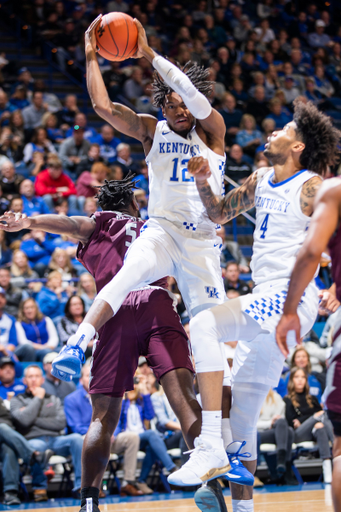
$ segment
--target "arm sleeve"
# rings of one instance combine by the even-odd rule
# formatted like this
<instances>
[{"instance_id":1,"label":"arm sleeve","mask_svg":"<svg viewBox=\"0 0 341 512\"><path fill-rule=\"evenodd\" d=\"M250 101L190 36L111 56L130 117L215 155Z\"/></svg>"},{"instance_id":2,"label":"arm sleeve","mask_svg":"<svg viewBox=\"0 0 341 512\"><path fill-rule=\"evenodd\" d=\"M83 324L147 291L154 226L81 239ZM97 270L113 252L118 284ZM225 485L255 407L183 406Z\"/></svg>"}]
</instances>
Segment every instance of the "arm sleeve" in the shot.
<instances>
[{"instance_id":1,"label":"arm sleeve","mask_svg":"<svg viewBox=\"0 0 341 512\"><path fill-rule=\"evenodd\" d=\"M180 95L189 110L194 117L200 120L206 119L211 114L212 108L207 98L203 94L199 92L188 77L176 66L161 56L157 55L153 60L153 66L170 88Z\"/></svg>"},{"instance_id":2,"label":"arm sleeve","mask_svg":"<svg viewBox=\"0 0 341 512\"><path fill-rule=\"evenodd\" d=\"M47 343L49 347L53 348L57 347L57 346L59 342L58 334L55 326L53 322L50 317L45 317L46 325L48 336L48 341Z\"/></svg>"}]
</instances>

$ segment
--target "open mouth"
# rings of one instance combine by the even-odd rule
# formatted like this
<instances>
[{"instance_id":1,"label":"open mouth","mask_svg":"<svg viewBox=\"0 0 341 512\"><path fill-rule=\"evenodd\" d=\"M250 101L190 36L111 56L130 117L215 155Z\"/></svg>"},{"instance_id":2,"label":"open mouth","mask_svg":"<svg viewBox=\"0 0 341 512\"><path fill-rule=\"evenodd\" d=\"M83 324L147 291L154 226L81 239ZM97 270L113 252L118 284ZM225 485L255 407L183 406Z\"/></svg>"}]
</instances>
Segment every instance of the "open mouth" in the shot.
<instances>
[{"instance_id":1,"label":"open mouth","mask_svg":"<svg viewBox=\"0 0 341 512\"><path fill-rule=\"evenodd\" d=\"M180 119L176 121L176 124L182 124L187 122L187 119Z\"/></svg>"}]
</instances>

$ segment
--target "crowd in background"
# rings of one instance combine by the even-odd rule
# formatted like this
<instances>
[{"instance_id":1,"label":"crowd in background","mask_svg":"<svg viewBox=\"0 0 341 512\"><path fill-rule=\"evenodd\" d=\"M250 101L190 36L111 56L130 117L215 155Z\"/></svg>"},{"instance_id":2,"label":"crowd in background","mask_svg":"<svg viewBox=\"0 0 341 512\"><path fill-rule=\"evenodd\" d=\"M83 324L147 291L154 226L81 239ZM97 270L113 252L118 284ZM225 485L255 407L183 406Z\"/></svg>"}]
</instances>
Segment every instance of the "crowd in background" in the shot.
<instances>
[{"instance_id":1,"label":"crowd in background","mask_svg":"<svg viewBox=\"0 0 341 512\"><path fill-rule=\"evenodd\" d=\"M35 52L40 55L46 40L52 45L57 65L75 75L84 63L84 31L99 13L121 11L138 18L146 30L150 47L183 66L189 59L209 68L209 77L214 83L209 101L223 116L226 126L226 178L240 184L256 169L269 164L263 152L267 137L292 119L294 98L312 102L337 120L341 99L341 18L329 3L277 0L254 2L235 0L190 1L152 0L144 3L125 0L87 2L80 0L22 0L16 12L30 28ZM4 482L4 504L19 504L18 457L24 460L32 475L35 501L47 500L47 451L72 456L75 475L74 492L79 493L81 446L91 418L89 395L89 364L85 365L79 385L61 382L51 375L51 364L56 353L76 330L97 294L94 280L76 259L77 240L26 229L17 233L0 233L0 423L1 459L11 471L6 472ZM131 169L138 180L135 191L143 220L148 218L148 169L138 141L128 140L107 124L91 125L75 94L56 95L21 61L20 66L2 53L0 59L0 214L8 210L28 214L91 215L98 210L96 194L105 179L122 179ZM291 472L292 442L315 440L322 460L325 483L330 481L330 427L321 407L333 320L332 314L320 339L312 330L286 364L277 390L271 392L263 408L259 424L259 443L274 442L277 446L277 462L271 477L280 482L295 483ZM156 459L169 473L177 468L167 449L177 447L185 451L179 423L146 363L141 360L134 389L125 398L119 425L112 443L112 452L124 454L122 495L141 495L153 492L146 481ZM136 111L162 118L162 112L152 104L152 67L146 59L109 62L98 55L100 67L111 100L123 103ZM227 239L225 228L218 231L223 241L221 263L227 297L232 298L251 292L253 282L240 278L251 269L237 242ZM174 278L169 278L169 287L178 297L178 311L188 333L188 317ZM325 258L318 278L320 289L331 286L330 262ZM54 396L49 418L35 407L39 400L44 402ZM146 452L139 478L135 475L138 449ZM226 344L226 357L232 366L236 342ZM23 406L33 422L29 425L21 411ZM15 447L4 441L17 435ZM44 435L49 440L42 444L36 439ZM329 175L338 174L338 168L328 169ZM66 450L65 438L70 441Z\"/></svg>"}]
</instances>

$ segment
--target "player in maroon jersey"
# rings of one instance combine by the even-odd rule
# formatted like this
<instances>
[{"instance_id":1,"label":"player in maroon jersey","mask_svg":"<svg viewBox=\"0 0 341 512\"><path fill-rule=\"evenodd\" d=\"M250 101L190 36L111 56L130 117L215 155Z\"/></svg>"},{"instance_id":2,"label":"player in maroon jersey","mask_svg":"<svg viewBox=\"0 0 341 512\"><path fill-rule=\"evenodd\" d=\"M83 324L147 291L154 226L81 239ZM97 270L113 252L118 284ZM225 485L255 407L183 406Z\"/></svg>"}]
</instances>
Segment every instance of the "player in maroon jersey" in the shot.
<instances>
[{"instance_id":1,"label":"player in maroon jersey","mask_svg":"<svg viewBox=\"0 0 341 512\"><path fill-rule=\"evenodd\" d=\"M321 258L322 253L328 246L332 262L332 274L336 290L336 297L327 293L320 306L334 313L340 305L341 299L341 181L338 177L325 181L316 195L314 211L306 239L298 255L292 274L282 317L277 327L276 336L278 346L284 355L288 356L287 335L288 331L295 331L297 343L301 343L300 336L300 322L297 313L297 308L306 287L313 278ZM337 314L333 336L333 349L327 374L327 385L325 393L329 419L333 425L335 437L333 447L333 468L332 489L334 508L336 512L341 512L341 374L341 308Z\"/></svg>"},{"instance_id":2,"label":"player in maroon jersey","mask_svg":"<svg viewBox=\"0 0 341 512\"><path fill-rule=\"evenodd\" d=\"M134 389L133 378L138 362L139 355L144 355L164 389L172 408L179 419L186 442L192 449L194 439L199 435L201 427L201 410L193 390L193 369L190 357L188 340L179 318L173 307L173 299L165 288L167 280L163 279L152 285L129 294L117 314L103 326L99 333L99 340L93 353L93 362L91 371L90 390L92 397L93 415L91 425L84 441L82 457L82 510L86 508L85 498L93 498L93 512L98 511L98 493L110 453L111 437L119 420L122 397L125 391ZM138 216L138 207L132 191L133 185L129 176L124 180L107 182L99 191L99 204L105 211L96 213L92 218L52 215L41 215L29 218L21 214L6 213L0 220L0 228L6 231L18 231L22 229L36 229L58 234L66 234L79 240L78 258L94 277L98 291L109 282L123 264L125 254L133 240L139 235L143 222Z\"/></svg>"}]
</instances>

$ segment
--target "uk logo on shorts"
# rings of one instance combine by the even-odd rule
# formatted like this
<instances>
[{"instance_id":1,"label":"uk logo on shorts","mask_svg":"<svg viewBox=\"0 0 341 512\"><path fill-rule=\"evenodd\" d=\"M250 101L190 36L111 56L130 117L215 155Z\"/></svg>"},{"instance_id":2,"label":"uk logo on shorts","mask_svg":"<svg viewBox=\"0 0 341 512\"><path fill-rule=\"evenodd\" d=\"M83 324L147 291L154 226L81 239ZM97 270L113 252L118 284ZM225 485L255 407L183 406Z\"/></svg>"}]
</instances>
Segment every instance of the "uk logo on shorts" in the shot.
<instances>
[{"instance_id":1,"label":"uk logo on shorts","mask_svg":"<svg viewBox=\"0 0 341 512\"><path fill-rule=\"evenodd\" d=\"M217 292L217 288L206 286L205 288L205 292L207 293L209 298L213 298L220 299L220 296L218 290Z\"/></svg>"}]
</instances>

